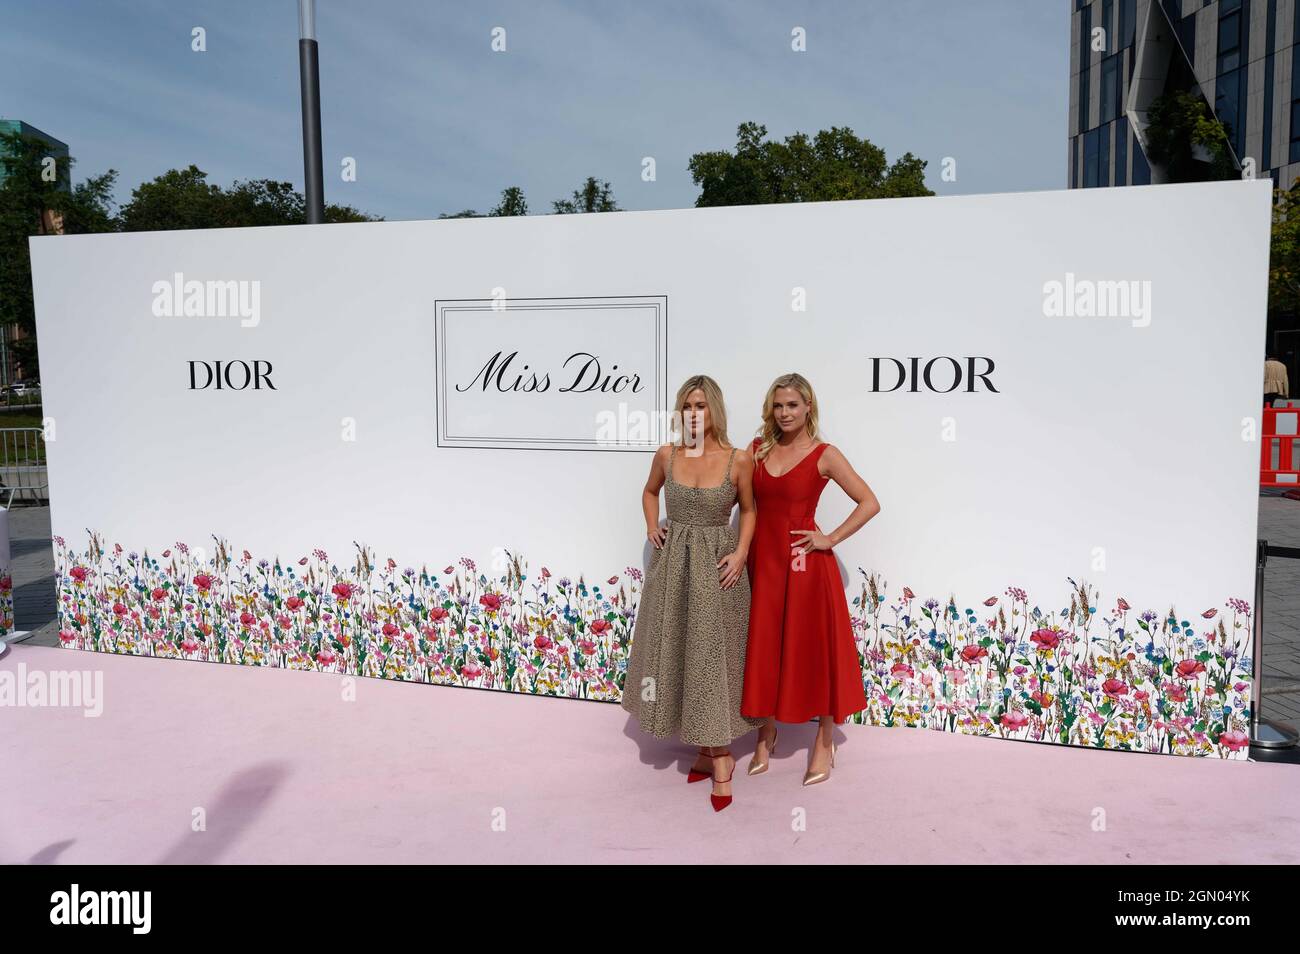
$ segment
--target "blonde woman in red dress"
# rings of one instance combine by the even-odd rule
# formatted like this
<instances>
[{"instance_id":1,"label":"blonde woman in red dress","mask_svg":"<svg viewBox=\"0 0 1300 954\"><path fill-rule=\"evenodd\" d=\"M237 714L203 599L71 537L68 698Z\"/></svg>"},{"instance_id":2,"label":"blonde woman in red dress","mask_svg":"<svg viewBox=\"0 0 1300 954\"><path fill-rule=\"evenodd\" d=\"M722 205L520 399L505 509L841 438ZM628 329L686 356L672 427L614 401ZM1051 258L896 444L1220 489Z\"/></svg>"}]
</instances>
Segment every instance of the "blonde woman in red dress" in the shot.
<instances>
[{"instance_id":1,"label":"blonde woman in red dress","mask_svg":"<svg viewBox=\"0 0 1300 954\"><path fill-rule=\"evenodd\" d=\"M832 548L856 532L882 509L876 496L839 449L819 439L817 399L810 383L798 373L777 377L765 395L761 433L751 446L755 460L752 487L758 516L747 562L752 588L741 715L764 719L747 772L752 776L766 771L777 737L776 721L797 723L820 719L803 784L808 786L828 779L835 755L834 725L866 707L861 665L851 626L844 590ZM828 535L814 522L818 500L828 481L834 481L857 505L848 518Z\"/></svg>"}]
</instances>

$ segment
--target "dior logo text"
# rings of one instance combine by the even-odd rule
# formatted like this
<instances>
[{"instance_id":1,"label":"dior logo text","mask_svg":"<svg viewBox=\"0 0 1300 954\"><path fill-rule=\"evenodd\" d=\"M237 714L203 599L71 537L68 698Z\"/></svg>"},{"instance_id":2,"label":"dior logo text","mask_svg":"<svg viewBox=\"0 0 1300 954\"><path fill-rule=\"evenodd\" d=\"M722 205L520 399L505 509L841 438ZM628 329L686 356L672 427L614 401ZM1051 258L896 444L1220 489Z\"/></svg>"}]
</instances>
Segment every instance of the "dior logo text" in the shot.
<instances>
[{"instance_id":1,"label":"dior logo text","mask_svg":"<svg viewBox=\"0 0 1300 954\"><path fill-rule=\"evenodd\" d=\"M278 390L271 381L272 363L264 360L245 361L241 360L226 361L220 360L209 361L191 360L189 364L190 390L202 390L211 387L215 390L259 390L263 389Z\"/></svg>"},{"instance_id":2,"label":"dior logo text","mask_svg":"<svg viewBox=\"0 0 1300 954\"><path fill-rule=\"evenodd\" d=\"M239 317L241 327L256 327L260 321L260 281L254 280L186 280L182 272L175 272L171 281L157 281L152 286L153 295L152 312L156 317Z\"/></svg>"},{"instance_id":3,"label":"dior logo text","mask_svg":"<svg viewBox=\"0 0 1300 954\"><path fill-rule=\"evenodd\" d=\"M534 369L519 359L517 350L505 355L499 350L490 358L467 384L456 384L456 390L462 392L470 390L478 383L481 390L485 392L492 388L501 392L547 392L551 387L550 373ZM584 352L575 352L562 363L565 384L557 389L559 393L592 392L620 393L627 390L636 393L645 389L640 375L635 373L617 373L620 367L615 363L605 370L597 356Z\"/></svg>"},{"instance_id":4,"label":"dior logo text","mask_svg":"<svg viewBox=\"0 0 1300 954\"><path fill-rule=\"evenodd\" d=\"M149 934L151 927L151 891L82 891L75 882L68 891L56 891L51 896L50 923L56 925L130 925L134 934Z\"/></svg>"},{"instance_id":5,"label":"dior logo text","mask_svg":"<svg viewBox=\"0 0 1300 954\"><path fill-rule=\"evenodd\" d=\"M983 382L984 388L995 393L1000 393L990 380L994 367L993 359L986 357L970 357L959 358L944 356L931 358L922 366L922 357L908 357L908 365L893 357L872 357L872 393L891 393L906 385L909 392L918 392L923 386L925 390L940 393L949 393L961 387L964 380L966 392L973 392L979 389L977 382ZM889 362L892 367L886 367L885 374L893 379L893 385L881 388L882 362Z\"/></svg>"},{"instance_id":6,"label":"dior logo text","mask_svg":"<svg viewBox=\"0 0 1300 954\"><path fill-rule=\"evenodd\" d=\"M1046 317L1090 317L1132 319L1133 327L1147 327L1151 320L1151 281L1113 280L1099 281L1076 278L1073 272L1066 272L1064 281L1052 280L1043 285L1043 312Z\"/></svg>"}]
</instances>

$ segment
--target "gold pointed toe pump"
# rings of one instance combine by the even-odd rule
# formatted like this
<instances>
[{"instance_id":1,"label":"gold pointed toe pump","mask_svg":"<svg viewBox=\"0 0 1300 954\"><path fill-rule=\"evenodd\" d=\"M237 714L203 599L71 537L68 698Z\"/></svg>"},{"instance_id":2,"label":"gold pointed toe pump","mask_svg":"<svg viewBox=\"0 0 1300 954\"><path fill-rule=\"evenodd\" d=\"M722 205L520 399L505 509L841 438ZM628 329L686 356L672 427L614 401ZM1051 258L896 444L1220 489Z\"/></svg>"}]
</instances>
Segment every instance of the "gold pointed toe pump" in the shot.
<instances>
[{"instance_id":1,"label":"gold pointed toe pump","mask_svg":"<svg viewBox=\"0 0 1300 954\"><path fill-rule=\"evenodd\" d=\"M823 782L830 777L830 770L815 772L810 771L806 773L802 785L807 786ZM830 767L833 768L835 758L836 746L833 741L831 746Z\"/></svg>"},{"instance_id":2,"label":"gold pointed toe pump","mask_svg":"<svg viewBox=\"0 0 1300 954\"><path fill-rule=\"evenodd\" d=\"M768 747L768 758L760 762L755 758L751 758L747 769L748 775L752 776L764 773L768 770L770 762L770 757L774 754L778 730L774 729L772 740Z\"/></svg>"}]
</instances>

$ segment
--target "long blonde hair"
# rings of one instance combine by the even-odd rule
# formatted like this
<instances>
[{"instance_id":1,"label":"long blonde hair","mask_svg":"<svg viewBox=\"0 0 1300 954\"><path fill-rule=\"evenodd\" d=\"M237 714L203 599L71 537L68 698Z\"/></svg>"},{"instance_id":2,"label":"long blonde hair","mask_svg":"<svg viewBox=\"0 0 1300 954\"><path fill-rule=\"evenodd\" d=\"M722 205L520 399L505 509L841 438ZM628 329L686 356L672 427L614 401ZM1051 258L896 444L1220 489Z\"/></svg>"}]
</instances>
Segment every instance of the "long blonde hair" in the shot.
<instances>
[{"instance_id":1,"label":"long blonde hair","mask_svg":"<svg viewBox=\"0 0 1300 954\"><path fill-rule=\"evenodd\" d=\"M769 388L764 400L762 412L762 424L758 432L760 445L755 454L756 461L764 459L782 434L776 422L774 413L775 395L778 389L787 388L797 391L809 406L805 427L808 436L815 441L819 440L819 415L818 404L815 393L809 381L799 373L788 373L776 378Z\"/></svg>"},{"instance_id":2,"label":"long blonde hair","mask_svg":"<svg viewBox=\"0 0 1300 954\"><path fill-rule=\"evenodd\" d=\"M712 430L717 441L723 447L731 448L727 432L727 416L724 399L720 388L716 381L707 375L695 375L686 379L677 392L673 415L672 426L676 433L671 443L684 444L686 431L682 417L682 408L686 398L691 392L698 389L702 391L709 410Z\"/></svg>"}]
</instances>

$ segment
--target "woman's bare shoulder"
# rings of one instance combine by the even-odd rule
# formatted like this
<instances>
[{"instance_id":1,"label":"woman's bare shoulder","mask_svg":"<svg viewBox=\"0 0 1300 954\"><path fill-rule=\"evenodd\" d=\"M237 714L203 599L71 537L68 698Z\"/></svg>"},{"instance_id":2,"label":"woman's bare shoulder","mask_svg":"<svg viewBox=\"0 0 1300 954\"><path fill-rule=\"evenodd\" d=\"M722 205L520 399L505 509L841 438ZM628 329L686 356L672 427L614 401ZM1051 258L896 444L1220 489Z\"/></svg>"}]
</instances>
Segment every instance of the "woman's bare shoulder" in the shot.
<instances>
[{"instance_id":1,"label":"woman's bare shoulder","mask_svg":"<svg viewBox=\"0 0 1300 954\"><path fill-rule=\"evenodd\" d=\"M674 445L670 444L663 444L656 449L652 463L659 465L665 465L671 457Z\"/></svg>"},{"instance_id":2,"label":"woman's bare shoulder","mask_svg":"<svg viewBox=\"0 0 1300 954\"><path fill-rule=\"evenodd\" d=\"M820 449L819 470L821 465L825 464L828 469L843 465L847 465L847 459L843 453L834 445L828 442L823 442Z\"/></svg>"}]
</instances>

